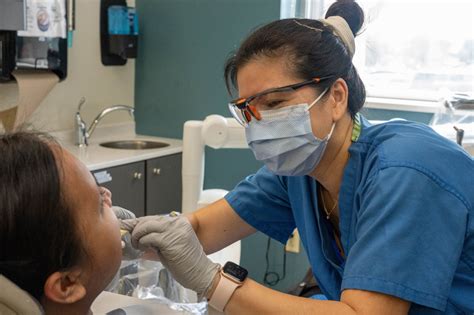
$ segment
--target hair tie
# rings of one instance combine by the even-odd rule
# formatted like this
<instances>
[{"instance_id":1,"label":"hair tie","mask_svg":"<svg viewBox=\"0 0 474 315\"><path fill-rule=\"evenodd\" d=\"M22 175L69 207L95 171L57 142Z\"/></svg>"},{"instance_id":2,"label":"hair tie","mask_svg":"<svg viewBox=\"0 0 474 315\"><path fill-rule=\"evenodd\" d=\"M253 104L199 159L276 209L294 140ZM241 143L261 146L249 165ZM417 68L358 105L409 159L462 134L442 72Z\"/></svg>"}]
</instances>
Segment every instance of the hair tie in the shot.
<instances>
[{"instance_id":1,"label":"hair tie","mask_svg":"<svg viewBox=\"0 0 474 315\"><path fill-rule=\"evenodd\" d=\"M320 19L319 21L326 25L332 26L335 32L335 35L339 37L342 41L348 50L351 58L351 60L354 55L355 51L355 42L353 33L345 19L339 16L331 16L325 19Z\"/></svg>"}]
</instances>

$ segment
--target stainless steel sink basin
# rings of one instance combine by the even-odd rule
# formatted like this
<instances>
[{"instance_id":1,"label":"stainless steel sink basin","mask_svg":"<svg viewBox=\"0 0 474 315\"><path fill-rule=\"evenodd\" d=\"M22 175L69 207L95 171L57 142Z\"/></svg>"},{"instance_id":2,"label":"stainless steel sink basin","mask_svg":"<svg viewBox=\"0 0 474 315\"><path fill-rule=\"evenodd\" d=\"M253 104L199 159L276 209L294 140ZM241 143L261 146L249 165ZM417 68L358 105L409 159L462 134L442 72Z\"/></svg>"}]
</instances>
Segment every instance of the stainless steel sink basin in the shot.
<instances>
[{"instance_id":1,"label":"stainless steel sink basin","mask_svg":"<svg viewBox=\"0 0 474 315\"><path fill-rule=\"evenodd\" d=\"M154 149L161 148L169 146L169 144L167 143L155 141L137 140L125 140L121 141L116 141L100 143L100 146L108 148L118 149L135 150Z\"/></svg>"}]
</instances>

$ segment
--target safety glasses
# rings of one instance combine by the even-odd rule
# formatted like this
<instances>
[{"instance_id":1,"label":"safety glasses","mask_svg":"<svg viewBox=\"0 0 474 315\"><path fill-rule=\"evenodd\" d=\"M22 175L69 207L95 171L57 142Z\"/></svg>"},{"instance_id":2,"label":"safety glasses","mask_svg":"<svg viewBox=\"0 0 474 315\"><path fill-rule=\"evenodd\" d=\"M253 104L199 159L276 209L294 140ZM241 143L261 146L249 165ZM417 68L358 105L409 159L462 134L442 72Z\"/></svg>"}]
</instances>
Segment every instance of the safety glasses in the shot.
<instances>
[{"instance_id":1,"label":"safety glasses","mask_svg":"<svg viewBox=\"0 0 474 315\"><path fill-rule=\"evenodd\" d=\"M240 98L230 101L228 105L230 111L233 116L239 123L245 127L247 127L253 117L257 120L261 120L261 116L258 109L256 105L257 100L272 93L284 93L293 92L302 87L312 84L317 84L324 80L333 77L331 76L327 76L325 77L318 77L291 85L275 88L263 91L252 96L245 98Z\"/></svg>"}]
</instances>

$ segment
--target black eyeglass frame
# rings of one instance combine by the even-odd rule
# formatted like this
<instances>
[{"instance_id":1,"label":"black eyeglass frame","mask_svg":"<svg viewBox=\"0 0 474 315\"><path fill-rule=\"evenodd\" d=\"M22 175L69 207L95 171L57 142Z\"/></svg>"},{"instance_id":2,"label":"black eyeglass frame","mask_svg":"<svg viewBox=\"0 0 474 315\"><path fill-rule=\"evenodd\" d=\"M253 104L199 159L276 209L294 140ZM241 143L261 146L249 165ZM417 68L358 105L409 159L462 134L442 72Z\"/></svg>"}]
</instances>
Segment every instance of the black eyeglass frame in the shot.
<instances>
[{"instance_id":1,"label":"black eyeglass frame","mask_svg":"<svg viewBox=\"0 0 474 315\"><path fill-rule=\"evenodd\" d=\"M258 97L271 93L276 92L291 91L295 91L300 88L312 84L317 84L324 80L334 77L335 76L325 76L323 77L316 77L312 79L293 84L286 86L269 89L261 92L249 97L245 98L239 98L232 101L227 104L231 113L238 122L245 127L249 124L253 116L257 120L261 120L261 116L256 107L249 103ZM242 118L237 116L236 110L241 110Z\"/></svg>"},{"instance_id":2,"label":"black eyeglass frame","mask_svg":"<svg viewBox=\"0 0 474 315\"><path fill-rule=\"evenodd\" d=\"M276 92L282 92L286 90L292 90L294 91L302 87L312 84L317 84L324 80L334 77L332 76L326 76L324 77L317 77L312 79L297 83L281 87L274 88L263 91L256 94L252 96L245 98L239 98L232 100L228 104L236 107L241 110L245 109L249 104L253 100L258 97L271 93Z\"/></svg>"}]
</instances>

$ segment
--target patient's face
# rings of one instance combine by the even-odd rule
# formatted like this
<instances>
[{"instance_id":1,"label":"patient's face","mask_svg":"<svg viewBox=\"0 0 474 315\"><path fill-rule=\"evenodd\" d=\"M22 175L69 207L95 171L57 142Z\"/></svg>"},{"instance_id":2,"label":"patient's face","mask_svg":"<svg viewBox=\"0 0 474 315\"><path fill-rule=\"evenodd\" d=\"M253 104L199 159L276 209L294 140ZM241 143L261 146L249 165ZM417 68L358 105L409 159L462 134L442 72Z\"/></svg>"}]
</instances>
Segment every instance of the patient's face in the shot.
<instances>
[{"instance_id":1,"label":"patient's face","mask_svg":"<svg viewBox=\"0 0 474 315\"><path fill-rule=\"evenodd\" d=\"M100 293L112 279L117 271L120 265L122 255L121 240L118 221L110 207L104 202L99 189L93 177L85 165L78 160L71 154L63 149L62 156L65 185L65 192L68 203L75 213L77 222L80 223L81 237L87 253L86 261L80 265L86 272L85 277L86 281L85 285L88 297L94 297Z\"/></svg>"}]
</instances>

